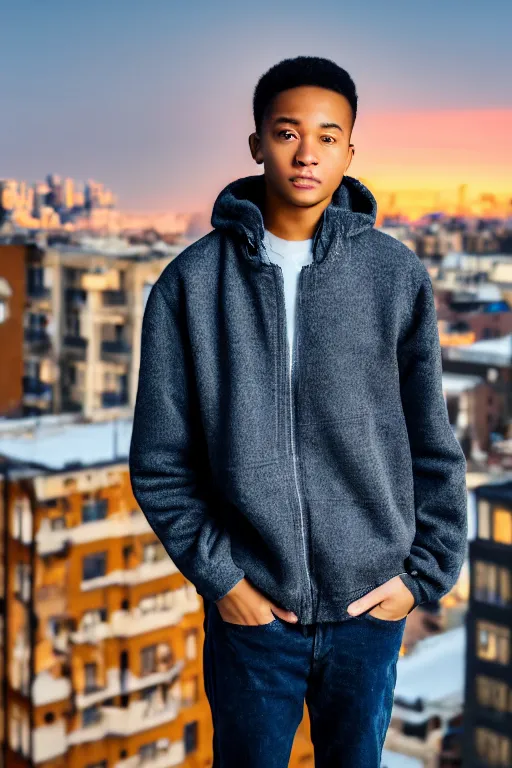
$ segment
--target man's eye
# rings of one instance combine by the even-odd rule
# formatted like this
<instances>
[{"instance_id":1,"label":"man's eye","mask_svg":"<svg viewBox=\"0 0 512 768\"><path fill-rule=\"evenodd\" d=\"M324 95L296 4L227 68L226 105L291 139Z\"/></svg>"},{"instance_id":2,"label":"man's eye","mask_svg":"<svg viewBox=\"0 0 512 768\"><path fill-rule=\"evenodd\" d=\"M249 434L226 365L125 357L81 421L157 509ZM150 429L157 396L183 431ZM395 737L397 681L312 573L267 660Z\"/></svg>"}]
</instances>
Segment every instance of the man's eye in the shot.
<instances>
[{"instance_id":1,"label":"man's eye","mask_svg":"<svg viewBox=\"0 0 512 768\"><path fill-rule=\"evenodd\" d=\"M279 132L278 136L283 136L287 135L289 136L293 136L294 134L290 131L289 131L284 130ZM324 140L324 143L335 143L335 139L333 137L327 136L322 138L330 140L326 142Z\"/></svg>"}]
</instances>

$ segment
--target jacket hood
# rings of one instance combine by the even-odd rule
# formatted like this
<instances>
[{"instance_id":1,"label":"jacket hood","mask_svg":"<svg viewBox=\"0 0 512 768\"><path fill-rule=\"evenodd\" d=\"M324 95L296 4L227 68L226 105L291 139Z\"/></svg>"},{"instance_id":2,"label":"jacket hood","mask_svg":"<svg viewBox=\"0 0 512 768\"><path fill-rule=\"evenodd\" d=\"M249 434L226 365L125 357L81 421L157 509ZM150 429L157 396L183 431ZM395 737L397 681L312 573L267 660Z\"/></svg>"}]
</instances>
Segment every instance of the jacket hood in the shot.
<instances>
[{"instance_id":1,"label":"jacket hood","mask_svg":"<svg viewBox=\"0 0 512 768\"><path fill-rule=\"evenodd\" d=\"M265 174L259 174L240 178L231 182L222 189L214 202L211 219L212 228L229 232L242 241L245 254L250 261L258 263L262 261L261 252L264 235L263 204L265 197ZM351 237L374 226L377 212L377 205L375 197L363 183L354 177L345 175L333 195L330 203L324 210L314 236L313 253L315 262L323 261L331 246L342 237Z\"/></svg>"}]
</instances>

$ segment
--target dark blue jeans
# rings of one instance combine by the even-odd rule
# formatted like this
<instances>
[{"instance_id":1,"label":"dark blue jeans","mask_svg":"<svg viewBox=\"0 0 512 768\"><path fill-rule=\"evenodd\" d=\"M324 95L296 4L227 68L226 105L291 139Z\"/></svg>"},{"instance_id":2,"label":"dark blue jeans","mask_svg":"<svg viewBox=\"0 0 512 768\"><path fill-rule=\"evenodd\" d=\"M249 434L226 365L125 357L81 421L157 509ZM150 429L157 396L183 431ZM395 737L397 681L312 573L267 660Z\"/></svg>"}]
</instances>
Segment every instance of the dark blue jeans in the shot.
<instances>
[{"instance_id":1,"label":"dark blue jeans","mask_svg":"<svg viewBox=\"0 0 512 768\"><path fill-rule=\"evenodd\" d=\"M308 707L316 768L380 768L382 750L391 715L396 676L396 667L406 619L394 621L376 618L367 613L347 620L309 625L292 624L278 617L264 625L240 625L224 621L216 604L205 600L204 639L203 655L205 690L210 705L214 727L212 768L287 768L296 731L303 717L304 701Z\"/></svg>"}]
</instances>

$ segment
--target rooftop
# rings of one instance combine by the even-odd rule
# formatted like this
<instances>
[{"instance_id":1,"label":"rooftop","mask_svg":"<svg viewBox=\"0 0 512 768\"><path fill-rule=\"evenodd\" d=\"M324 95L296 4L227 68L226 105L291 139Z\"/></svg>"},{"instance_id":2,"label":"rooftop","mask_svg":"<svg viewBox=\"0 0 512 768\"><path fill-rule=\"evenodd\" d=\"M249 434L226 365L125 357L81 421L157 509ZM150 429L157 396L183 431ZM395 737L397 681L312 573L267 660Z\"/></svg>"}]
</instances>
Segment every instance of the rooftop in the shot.
<instances>
[{"instance_id":1,"label":"rooftop","mask_svg":"<svg viewBox=\"0 0 512 768\"><path fill-rule=\"evenodd\" d=\"M79 422L74 415L65 414L60 416L53 415L20 419L0 419L0 455L15 460L37 465L50 470L64 470L71 467L99 465L128 459L133 421L129 419L112 420L99 423Z\"/></svg>"}]
</instances>

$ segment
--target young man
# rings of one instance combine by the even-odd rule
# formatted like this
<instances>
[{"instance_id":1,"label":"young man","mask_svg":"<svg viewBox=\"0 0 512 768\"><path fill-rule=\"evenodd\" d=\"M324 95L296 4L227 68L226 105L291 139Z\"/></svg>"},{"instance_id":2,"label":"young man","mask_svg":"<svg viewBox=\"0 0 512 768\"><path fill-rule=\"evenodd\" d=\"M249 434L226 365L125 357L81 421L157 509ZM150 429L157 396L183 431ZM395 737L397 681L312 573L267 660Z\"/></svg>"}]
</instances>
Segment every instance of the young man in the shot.
<instances>
[{"instance_id":1,"label":"young man","mask_svg":"<svg viewBox=\"0 0 512 768\"><path fill-rule=\"evenodd\" d=\"M220 192L212 212L213 231L188 247L164 269L149 295L143 322L140 373L130 454L131 482L136 499L176 565L205 600L204 672L206 690L214 720L214 768L285 768L296 731L308 704L317 767L377 768L389 722L405 618L415 606L446 594L456 581L465 556L467 529L466 461L450 425L441 385L441 358L432 286L428 272L413 250L375 228L376 200L363 183L345 174L355 150L350 141L357 108L356 87L347 72L325 58L299 57L276 64L258 81L253 102L256 131L249 138L251 153L265 174L236 179Z\"/></svg>"}]
</instances>

